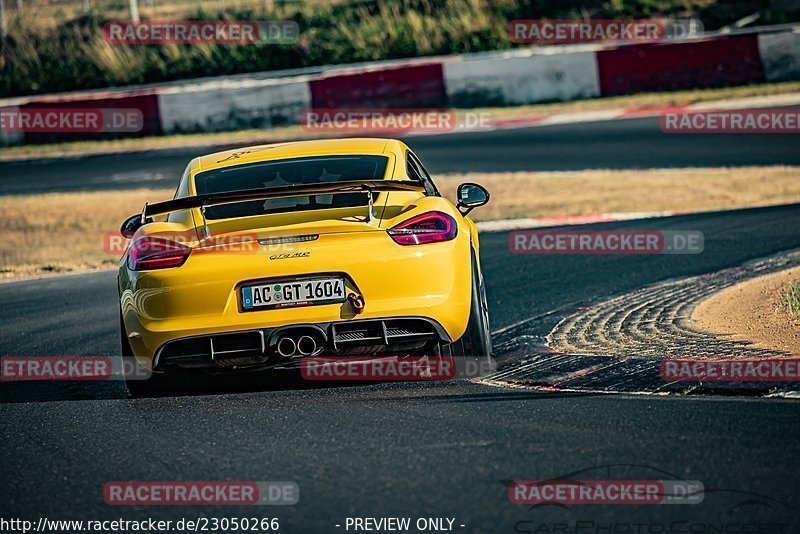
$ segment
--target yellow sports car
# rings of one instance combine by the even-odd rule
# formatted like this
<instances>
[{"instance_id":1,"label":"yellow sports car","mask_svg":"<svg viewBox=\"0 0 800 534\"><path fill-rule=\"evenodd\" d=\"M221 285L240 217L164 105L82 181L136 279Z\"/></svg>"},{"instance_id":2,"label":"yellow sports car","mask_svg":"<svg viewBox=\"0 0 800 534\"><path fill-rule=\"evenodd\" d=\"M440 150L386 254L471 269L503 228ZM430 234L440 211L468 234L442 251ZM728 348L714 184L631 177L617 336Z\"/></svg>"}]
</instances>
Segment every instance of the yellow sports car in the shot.
<instances>
[{"instance_id":1,"label":"yellow sports car","mask_svg":"<svg viewBox=\"0 0 800 534\"><path fill-rule=\"evenodd\" d=\"M491 346L477 229L466 213L490 200L488 192L478 184L459 185L457 206L442 197L422 163L404 143L390 139L369 138L304 141L244 148L197 157L188 164L173 200L145 205L143 212L124 221L120 233L131 240L119 264L121 352L153 375L147 380L127 380L132 393L164 388L186 368L202 368L211 373L290 367L306 356L390 355L437 354L491 358Z\"/></svg>"}]
</instances>

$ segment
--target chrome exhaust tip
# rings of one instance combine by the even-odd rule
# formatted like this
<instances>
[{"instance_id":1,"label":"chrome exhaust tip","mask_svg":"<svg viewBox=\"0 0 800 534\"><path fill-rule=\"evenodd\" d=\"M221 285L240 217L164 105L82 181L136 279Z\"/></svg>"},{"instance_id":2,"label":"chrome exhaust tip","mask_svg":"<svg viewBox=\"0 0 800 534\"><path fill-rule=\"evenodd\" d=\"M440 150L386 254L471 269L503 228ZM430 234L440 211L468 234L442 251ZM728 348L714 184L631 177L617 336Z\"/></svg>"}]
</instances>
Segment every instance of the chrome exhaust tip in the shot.
<instances>
[{"instance_id":1,"label":"chrome exhaust tip","mask_svg":"<svg viewBox=\"0 0 800 534\"><path fill-rule=\"evenodd\" d=\"M287 336L283 337L277 342L276 349L279 355L285 358L291 357L296 354L297 349L297 345L294 340Z\"/></svg>"},{"instance_id":2,"label":"chrome exhaust tip","mask_svg":"<svg viewBox=\"0 0 800 534\"><path fill-rule=\"evenodd\" d=\"M314 338L308 335L300 336L296 346L299 353L304 356L308 356L313 354L317 349L317 344Z\"/></svg>"}]
</instances>

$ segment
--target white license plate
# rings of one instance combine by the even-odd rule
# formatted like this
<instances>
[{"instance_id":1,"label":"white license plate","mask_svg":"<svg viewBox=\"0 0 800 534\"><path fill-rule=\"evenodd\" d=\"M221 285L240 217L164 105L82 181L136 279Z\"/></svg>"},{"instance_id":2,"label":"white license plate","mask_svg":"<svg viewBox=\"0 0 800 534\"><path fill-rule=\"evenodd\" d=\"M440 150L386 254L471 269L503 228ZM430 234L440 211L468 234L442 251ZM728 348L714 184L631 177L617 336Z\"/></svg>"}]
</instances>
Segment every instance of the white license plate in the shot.
<instances>
[{"instance_id":1,"label":"white license plate","mask_svg":"<svg viewBox=\"0 0 800 534\"><path fill-rule=\"evenodd\" d=\"M325 304L342 302L346 300L344 278L320 278L318 279L289 281L242 287L242 306L245 311L256 308L281 308Z\"/></svg>"}]
</instances>

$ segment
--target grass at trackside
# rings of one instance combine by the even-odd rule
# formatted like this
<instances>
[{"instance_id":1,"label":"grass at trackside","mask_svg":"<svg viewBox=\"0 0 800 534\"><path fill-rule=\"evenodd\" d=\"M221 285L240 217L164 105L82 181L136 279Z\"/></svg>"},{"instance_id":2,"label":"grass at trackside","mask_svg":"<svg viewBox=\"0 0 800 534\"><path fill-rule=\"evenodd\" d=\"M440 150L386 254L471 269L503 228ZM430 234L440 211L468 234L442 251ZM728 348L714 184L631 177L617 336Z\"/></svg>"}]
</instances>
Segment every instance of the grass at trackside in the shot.
<instances>
[{"instance_id":1,"label":"grass at trackside","mask_svg":"<svg viewBox=\"0 0 800 534\"><path fill-rule=\"evenodd\" d=\"M436 181L445 196L453 200L458 183L470 181L484 184L492 194L492 202L472 213L474 220L592 214L615 212L712 210L800 202L800 167L779 167L764 167L561 172L479 173L437 176ZM0 227L0 280L12 280L64 273L89 271L114 267L120 254L106 252L103 247L105 235L117 237L118 226L124 218L140 211L144 203L172 198L173 189L142 189L121 192L89 192L0 197L0 211L3 215L3 223Z\"/></svg>"},{"instance_id":2,"label":"grass at trackside","mask_svg":"<svg viewBox=\"0 0 800 534\"><path fill-rule=\"evenodd\" d=\"M800 356L800 338L797 334L800 323L797 313L800 309L800 267L790 267L779 271L745 280L715 293L700 303L691 313L691 320L703 330L717 333L719 337L740 342L747 342L749 347L778 351L782 356ZM790 306L794 308L795 313L791 315Z\"/></svg>"},{"instance_id":3,"label":"grass at trackside","mask_svg":"<svg viewBox=\"0 0 800 534\"><path fill-rule=\"evenodd\" d=\"M800 280L799 280L788 287L785 293L781 295L782 304L785 312L795 319L800 319Z\"/></svg>"},{"instance_id":4,"label":"grass at trackside","mask_svg":"<svg viewBox=\"0 0 800 534\"><path fill-rule=\"evenodd\" d=\"M70 155L95 154L188 147L206 147L268 143L321 137L319 133L305 131L299 125L277 128L163 136L102 141L87 141L6 147L0 148L0 160L51 157ZM596 111L623 108L644 108L664 106L674 106L729 99L800 93L800 82L784 82L737 87L643 94L618 97L591 99L568 102L497 108L482 108L471 110L457 110L460 115L468 111L488 113L497 118L507 119L517 116L541 114Z\"/></svg>"},{"instance_id":5,"label":"grass at trackside","mask_svg":"<svg viewBox=\"0 0 800 534\"><path fill-rule=\"evenodd\" d=\"M434 177L444 196L454 199L457 185L464 182L476 182L485 186L491 193L491 203L473 212L474 220L487 220L599 214L621 212L701 211L722 210L800 202L800 167L771 166L769 167L691 168L631 170L598 170L559 172L469 173Z\"/></svg>"}]
</instances>

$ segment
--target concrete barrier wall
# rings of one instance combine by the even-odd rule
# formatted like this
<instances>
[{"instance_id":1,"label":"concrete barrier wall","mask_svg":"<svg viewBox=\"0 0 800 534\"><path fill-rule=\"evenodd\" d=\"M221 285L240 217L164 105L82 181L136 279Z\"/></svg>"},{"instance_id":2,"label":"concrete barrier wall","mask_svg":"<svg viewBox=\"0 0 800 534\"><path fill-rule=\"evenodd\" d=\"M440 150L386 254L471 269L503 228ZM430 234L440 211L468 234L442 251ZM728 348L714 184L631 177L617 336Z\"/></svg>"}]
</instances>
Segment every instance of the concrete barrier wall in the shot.
<instances>
[{"instance_id":1,"label":"concrete barrier wall","mask_svg":"<svg viewBox=\"0 0 800 534\"><path fill-rule=\"evenodd\" d=\"M766 78L770 82L786 81L800 79L800 30L792 32L765 33L758 36L758 47Z\"/></svg>"},{"instance_id":2,"label":"concrete barrier wall","mask_svg":"<svg viewBox=\"0 0 800 534\"><path fill-rule=\"evenodd\" d=\"M53 141L66 141L88 139L110 139L122 137L136 137L157 135L162 132L160 117L160 112L157 95L153 91L132 92L120 95L111 91L80 96L76 95L68 98L53 96L38 97L19 106L20 110L50 108L110 109L119 110L137 110L141 112L143 121L141 129L135 132L123 133L91 133L25 132L24 137L24 143L39 143Z\"/></svg>"},{"instance_id":3,"label":"concrete barrier wall","mask_svg":"<svg viewBox=\"0 0 800 534\"><path fill-rule=\"evenodd\" d=\"M308 81L302 78L238 83L234 84L212 83L199 86L161 92L158 96L161 113L161 127L163 131L171 133L233 130L271 127L298 123L301 112L312 105Z\"/></svg>"},{"instance_id":4,"label":"concrete barrier wall","mask_svg":"<svg viewBox=\"0 0 800 534\"><path fill-rule=\"evenodd\" d=\"M25 144L25 136L23 132L10 131L8 130L4 131L0 128L0 146L13 146ZM0 114L5 113L12 113L16 114L19 110L19 106L15 105L8 105L6 106L0 107Z\"/></svg>"},{"instance_id":5,"label":"concrete barrier wall","mask_svg":"<svg viewBox=\"0 0 800 534\"><path fill-rule=\"evenodd\" d=\"M351 70L327 73L309 81L313 108L435 108L447 106L447 98L441 61L431 63L362 70Z\"/></svg>"},{"instance_id":6,"label":"concrete barrier wall","mask_svg":"<svg viewBox=\"0 0 800 534\"><path fill-rule=\"evenodd\" d=\"M731 86L762 82L765 78L756 35L721 37L682 42L628 45L603 49L597 52L598 69L602 96L610 96L637 93Z\"/></svg>"},{"instance_id":7,"label":"concrete barrier wall","mask_svg":"<svg viewBox=\"0 0 800 534\"><path fill-rule=\"evenodd\" d=\"M146 127L138 135L262 128L298 123L303 110L310 108L426 108L518 105L655 91L725 86L800 79L800 27L738 35L721 35L692 40L646 44L553 46L502 52L438 57L422 60L376 62L363 65L326 67L320 71L258 73L247 75L141 88L30 97L0 101L0 108L18 105L23 108L45 105L127 108L141 109ZM0 144L5 145L54 139L52 135L0 133Z\"/></svg>"},{"instance_id":8,"label":"concrete barrier wall","mask_svg":"<svg viewBox=\"0 0 800 534\"><path fill-rule=\"evenodd\" d=\"M512 52L458 57L444 63L444 76L450 106L458 107L472 107L498 105L518 105L546 101L565 101L584 98L591 98L600 96L595 49L587 47L527 50Z\"/></svg>"}]
</instances>

